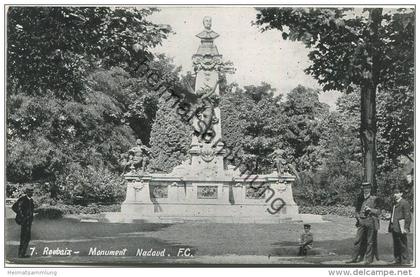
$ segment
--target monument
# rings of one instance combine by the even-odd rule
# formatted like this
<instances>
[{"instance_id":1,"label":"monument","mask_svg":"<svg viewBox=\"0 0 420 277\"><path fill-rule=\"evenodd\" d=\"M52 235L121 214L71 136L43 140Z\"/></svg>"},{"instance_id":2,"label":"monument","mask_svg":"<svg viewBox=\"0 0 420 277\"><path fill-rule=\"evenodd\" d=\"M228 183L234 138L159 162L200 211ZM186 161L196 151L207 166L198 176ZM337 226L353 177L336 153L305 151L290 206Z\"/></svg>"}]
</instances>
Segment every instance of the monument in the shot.
<instances>
[{"instance_id":1,"label":"monument","mask_svg":"<svg viewBox=\"0 0 420 277\"><path fill-rule=\"evenodd\" d=\"M137 170L132 170L124 175L127 182L126 198L121 207L121 213L117 216L111 213L106 216L111 220L117 218L121 221L130 222L137 219L152 222L198 220L202 221L238 223L243 222L268 223L277 223L287 220L301 220L303 215L298 215L298 208L293 199L292 188L295 178L289 171L281 168L283 164L274 158L273 173L265 175L253 175L248 172L227 164L226 157L229 149L223 142L220 111L218 106L219 90L219 72L224 69L224 64L214 41L219 35L211 29L211 17L205 17L203 21L204 30L196 35L201 41L197 51L192 58L194 70L196 74L195 93L200 101L201 108L193 122L194 130L190 152L191 158L174 168L171 173L167 174L148 173L143 166Z\"/></svg>"}]
</instances>

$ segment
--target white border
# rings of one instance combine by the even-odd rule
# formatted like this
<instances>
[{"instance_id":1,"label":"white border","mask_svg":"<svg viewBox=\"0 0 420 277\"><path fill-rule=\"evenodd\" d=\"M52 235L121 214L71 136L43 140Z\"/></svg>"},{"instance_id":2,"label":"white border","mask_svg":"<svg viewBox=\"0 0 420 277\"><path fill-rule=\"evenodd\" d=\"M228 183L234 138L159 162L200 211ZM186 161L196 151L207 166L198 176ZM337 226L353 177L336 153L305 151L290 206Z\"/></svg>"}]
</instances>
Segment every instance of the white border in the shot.
<instances>
[{"instance_id":1,"label":"white border","mask_svg":"<svg viewBox=\"0 0 420 277\"><path fill-rule=\"evenodd\" d=\"M284 276L295 276L304 275L313 277L320 276L329 276L328 271L335 269L347 269L345 268L213 268L209 269L199 268L98 268L91 267L79 268L56 268L49 265L44 269L57 272L57 276L113 276L163 276L167 277L180 276L212 276L210 277L232 274L243 276L268 276L281 274ZM111 5L115 6L126 5L147 5L151 6L156 5L174 5L176 4L184 6L193 5L199 5L218 4L222 6L241 5L239 6L272 5L290 6L301 5L308 5L312 6L325 5L332 7L337 6L350 5L360 7L366 5L376 5L370 7L389 5L402 6L411 5L415 5L416 2L412 0L402 2L385 0L379 1L343 1L339 0L333 1L311 1L293 0L275 1L271 0L259 1L245 1L231 0L228 5L224 0L206 1L156 1L118 1L113 0L93 1L76 1L72 0L64 1L59 0L39 1L24 1L20 0L14 1L6 0L1 7L2 16L5 14L5 5ZM2 122L2 130L0 138L4 146L2 150L0 162L0 176L3 176L3 184L5 184L5 163L4 159L5 141L5 103L2 102L0 106L0 122ZM1 268L2 276L43 276L41 275L9 275L8 270L17 270L17 268L4 268L4 246L2 243L0 252ZM4 38L5 18L0 23L0 27L2 47L2 54L5 53L5 43ZM0 222L0 234L4 240L4 217ZM4 71L5 65L4 54L0 55L0 63ZM31 269L38 270L42 268L33 266L32 268L19 269L31 271ZM1 74L1 84L4 89L4 74ZM1 192L0 200L4 204L4 196ZM419 36L419 28L416 28L416 38L420 37ZM418 221L417 208L417 204L415 214L416 221ZM415 276L416 268L412 268L413 276ZM418 240L416 237L416 244L413 253L418 245ZM416 97L416 106L418 106L418 101L419 97ZM416 66L418 63L418 54L416 56ZM0 101L4 101L5 97L4 94ZM419 80L416 73L416 84ZM416 132L416 138L419 131L417 127ZM416 40L416 54L417 54L417 40ZM55 276L53 275L43 275L46 276ZM418 21L416 17L416 26ZM416 173L418 172L416 164Z\"/></svg>"}]
</instances>

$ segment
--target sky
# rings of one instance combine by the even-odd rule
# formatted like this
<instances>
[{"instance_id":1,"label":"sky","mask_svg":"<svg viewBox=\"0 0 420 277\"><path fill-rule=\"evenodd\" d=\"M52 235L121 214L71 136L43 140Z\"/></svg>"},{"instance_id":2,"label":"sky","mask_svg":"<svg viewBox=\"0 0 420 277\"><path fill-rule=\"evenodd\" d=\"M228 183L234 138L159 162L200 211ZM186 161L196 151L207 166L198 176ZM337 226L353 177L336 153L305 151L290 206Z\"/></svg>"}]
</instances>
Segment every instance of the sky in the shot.
<instances>
[{"instance_id":1,"label":"sky","mask_svg":"<svg viewBox=\"0 0 420 277\"><path fill-rule=\"evenodd\" d=\"M172 58L175 64L181 66L183 72L192 71L192 56L197 50L201 40L194 36L203 30L202 19L207 15L212 17L212 29L220 35L215 41L217 47L224 60L233 62L236 72L228 76L228 81L237 82L240 86L251 85L257 85L263 82L269 83L280 93L285 94L300 84L310 88L317 89L321 88L315 79L304 73L304 69L311 64L307 56L309 50L304 47L302 43L283 40L280 31L272 30L262 33L252 23L256 18L256 10L251 7L199 7L160 7L161 11L154 14L149 18L152 22L162 24L169 24L175 33L170 35L162 44L154 49L154 53L163 53ZM320 101L328 104L334 110L336 99L341 95L337 92L321 92Z\"/></svg>"}]
</instances>

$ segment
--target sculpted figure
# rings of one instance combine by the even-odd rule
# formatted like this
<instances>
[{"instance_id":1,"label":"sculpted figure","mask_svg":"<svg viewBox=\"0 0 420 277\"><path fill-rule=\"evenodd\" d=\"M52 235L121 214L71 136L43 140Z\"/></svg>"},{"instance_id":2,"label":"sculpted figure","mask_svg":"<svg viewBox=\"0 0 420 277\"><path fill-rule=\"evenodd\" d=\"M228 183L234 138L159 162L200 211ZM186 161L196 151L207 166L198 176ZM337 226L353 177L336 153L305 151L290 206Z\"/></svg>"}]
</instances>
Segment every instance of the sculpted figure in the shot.
<instances>
[{"instance_id":1,"label":"sculpted figure","mask_svg":"<svg viewBox=\"0 0 420 277\"><path fill-rule=\"evenodd\" d=\"M214 125L218 123L218 120L214 112L214 105L210 99L206 97L207 98L200 99L198 108L197 109L196 117L194 118L193 123L195 134L199 139L200 141L204 140L205 142L209 142L213 139L214 135Z\"/></svg>"},{"instance_id":2,"label":"sculpted figure","mask_svg":"<svg viewBox=\"0 0 420 277\"><path fill-rule=\"evenodd\" d=\"M196 54L200 57L199 60L203 59L207 60L205 61L207 62L201 61L201 63L208 63L212 64L216 62L216 61L215 57L220 55L219 54L217 48L213 43L216 38L220 36L218 34L212 30L211 31L212 22L211 17L207 16L203 19L204 30L198 34L196 36L201 39L201 43L198 50Z\"/></svg>"},{"instance_id":3,"label":"sculpted figure","mask_svg":"<svg viewBox=\"0 0 420 277\"><path fill-rule=\"evenodd\" d=\"M212 20L210 16L205 16L203 19L203 25L205 29L206 30L204 30L198 34L196 36L201 39L206 39L213 40L220 36L218 34L212 30L211 29L212 24Z\"/></svg>"},{"instance_id":4,"label":"sculpted figure","mask_svg":"<svg viewBox=\"0 0 420 277\"><path fill-rule=\"evenodd\" d=\"M149 164L150 150L150 149L141 143L143 142L139 139L137 139L136 143L137 145L129 150L128 153L128 161L126 161L126 165L124 166L130 166L130 171L139 170L139 169L143 172L147 171L146 170L147 165Z\"/></svg>"},{"instance_id":5,"label":"sculpted figure","mask_svg":"<svg viewBox=\"0 0 420 277\"><path fill-rule=\"evenodd\" d=\"M288 168L287 155L285 151L279 148L269 155L273 160L276 166L277 171L279 175L283 175L286 172L288 172Z\"/></svg>"},{"instance_id":6,"label":"sculpted figure","mask_svg":"<svg viewBox=\"0 0 420 277\"><path fill-rule=\"evenodd\" d=\"M194 129L194 134L198 139L200 141L204 141L208 143L212 140L215 134L214 127L219 121L214 112L214 107L218 105L218 97L215 92L218 86L218 82L212 87L208 87L205 89L195 92L187 81L185 84L187 89L188 90L184 92L187 103L191 104L192 115L192 125Z\"/></svg>"}]
</instances>

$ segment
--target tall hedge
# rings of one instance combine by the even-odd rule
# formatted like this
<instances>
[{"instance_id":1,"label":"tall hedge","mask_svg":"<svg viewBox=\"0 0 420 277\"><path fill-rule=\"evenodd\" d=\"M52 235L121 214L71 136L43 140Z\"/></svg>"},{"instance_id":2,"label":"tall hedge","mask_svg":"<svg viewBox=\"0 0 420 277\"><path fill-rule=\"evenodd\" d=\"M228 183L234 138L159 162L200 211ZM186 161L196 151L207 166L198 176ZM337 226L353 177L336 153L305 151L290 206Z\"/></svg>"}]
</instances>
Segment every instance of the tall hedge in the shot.
<instances>
[{"instance_id":1,"label":"tall hedge","mask_svg":"<svg viewBox=\"0 0 420 277\"><path fill-rule=\"evenodd\" d=\"M151 147L151 157L150 169L153 171L157 171L169 173L175 166L180 164L184 160L188 158L187 154L191 144L192 127L187 121L183 120L177 112L176 98L172 98L166 94L159 100L159 108L157 112L155 120L152 127L150 143Z\"/></svg>"}]
</instances>

